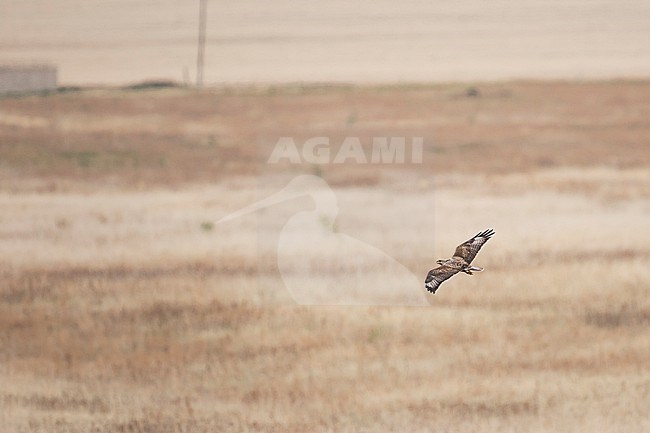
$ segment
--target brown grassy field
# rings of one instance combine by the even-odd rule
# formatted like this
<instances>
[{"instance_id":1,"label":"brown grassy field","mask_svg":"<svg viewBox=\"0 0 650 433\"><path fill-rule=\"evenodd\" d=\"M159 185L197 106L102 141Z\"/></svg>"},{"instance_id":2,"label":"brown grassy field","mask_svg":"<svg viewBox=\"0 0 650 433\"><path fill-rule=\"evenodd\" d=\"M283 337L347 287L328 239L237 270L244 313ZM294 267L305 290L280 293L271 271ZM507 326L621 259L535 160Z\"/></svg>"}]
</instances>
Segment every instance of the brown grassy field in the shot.
<instances>
[{"instance_id":1,"label":"brown grassy field","mask_svg":"<svg viewBox=\"0 0 650 433\"><path fill-rule=\"evenodd\" d=\"M58 432L345 431L526 432L559 431L638 432L650 430L650 274L650 81L518 82L480 85L478 96L468 96L466 85L364 87L306 87L133 90L105 89L0 99L0 424L5 432ZM476 259L487 271L472 277L461 275L445 283L426 307L296 306L283 287L272 242L291 212L311 207L306 200L277 206L219 226L213 221L274 191L278 182L301 172L321 175L334 189L340 210L335 228L391 252L422 280L436 258L447 257L459 242L489 226L498 232ZM280 136L328 136L335 144L347 136L358 136L366 146L371 136L424 137L424 163L401 165L267 165L268 151ZM330 267L315 273L315 281L339 270ZM373 268L379 280L391 277ZM304 252L287 251L298 259Z\"/></svg>"}]
</instances>

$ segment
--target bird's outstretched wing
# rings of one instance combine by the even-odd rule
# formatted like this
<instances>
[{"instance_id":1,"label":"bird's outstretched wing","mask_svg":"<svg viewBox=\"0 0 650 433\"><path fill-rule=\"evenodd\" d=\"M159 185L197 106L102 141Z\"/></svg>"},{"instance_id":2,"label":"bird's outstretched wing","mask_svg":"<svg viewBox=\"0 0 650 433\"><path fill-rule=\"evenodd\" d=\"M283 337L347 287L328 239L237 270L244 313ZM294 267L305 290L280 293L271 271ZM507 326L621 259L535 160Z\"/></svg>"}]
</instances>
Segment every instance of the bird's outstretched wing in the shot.
<instances>
[{"instance_id":1,"label":"bird's outstretched wing","mask_svg":"<svg viewBox=\"0 0 650 433\"><path fill-rule=\"evenodd\" d=\"M429 271L425 280L425 287L429 293L435 293L439 286L445 281L460 271L460 269L458 268L446 265L442 265Z\"/></svg>"},{"instance_id":2,"label":"bird's outstretched wing","mask_svg":"<svg viewBox=\"0 0 650 433\"><path fill-rule=\"evenodd\" d=\"M472 238L461 244L456 248L454 255L463 258L469 265L476 256L481 248L495 233L493 229L488 229L484 231L479 233Z\"/></svg>"}]
</instances>

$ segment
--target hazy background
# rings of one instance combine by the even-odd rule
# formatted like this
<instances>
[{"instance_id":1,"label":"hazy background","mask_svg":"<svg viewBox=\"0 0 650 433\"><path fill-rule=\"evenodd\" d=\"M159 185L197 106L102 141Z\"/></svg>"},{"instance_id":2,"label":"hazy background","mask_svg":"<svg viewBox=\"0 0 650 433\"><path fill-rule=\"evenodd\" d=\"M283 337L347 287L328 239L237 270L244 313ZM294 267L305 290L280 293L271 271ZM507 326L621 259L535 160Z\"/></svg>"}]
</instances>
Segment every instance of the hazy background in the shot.
<instances>
[{"instance_id":1,"label":"hazy background","mask_svg":"<svg viewBox=\"0 0 650 433\"><path fill-rule=\"evenodd\" d=\"M650 432L650 80L649 7L648 1L497 1L329 1L209 1L206 88L151 82L157 79L194 82L199 1L0 1L0 63L49 62L59 66L61 89L0 96L0 430L10 433L139 432ZM422 164L266 164L279 137L293 137L299 146L310 137L329 137L333 156L347 137L358 137L367 156L374 137L423 137ZM298 306L288 289L328 288L332 280L343 295L361 283L366 293L421 294L426 306ZM486 272L452 277L433 295L424 293L423 280L437 258L449 257L456 245L490 226L497 231L475 260ZM218 219L274 193L304 172L322 179L321 194L297 188L276 204L219 225ZM386 252L340 248L341 235ZM280 244L287 222L300 213L307 218L291 226L289 241ZM401 265L408 269L407 278L396 278Z\"/></svg>"},{"instance_id":2,"label":"hazy background","mask_svg":"<svg viewBox=\"0 0 650 433\"><path fill-rule=\"evenodd\" d=\"M235 1L209 0L205 79L207 83L325 81L362 82L489 80L519 78L550 78L573 79L646 76L650 71L650 32L648 24L650 4L643 0L587 0L565 1L556 0L490 1L473 0L407 1L378 0L374 1L250 0ZM61 82L65 84L111 83L119 84L153 78L195 81L199 1L175 0L105 0L95 1L71 0L1 0L0 5L0 61L47 61L59 65Z\"/></svg>"}]
</instances>

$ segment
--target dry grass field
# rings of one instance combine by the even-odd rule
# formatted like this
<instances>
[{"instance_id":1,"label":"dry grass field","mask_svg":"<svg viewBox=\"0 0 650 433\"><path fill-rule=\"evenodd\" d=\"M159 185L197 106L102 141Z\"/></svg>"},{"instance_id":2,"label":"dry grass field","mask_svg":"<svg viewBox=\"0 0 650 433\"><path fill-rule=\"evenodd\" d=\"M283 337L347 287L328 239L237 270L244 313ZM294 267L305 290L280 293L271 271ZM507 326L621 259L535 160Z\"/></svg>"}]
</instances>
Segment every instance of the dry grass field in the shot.
<instances>
[{"instance_id":1,"label":"dry grass field","mask_svg":"<svg viewBox=\"0 0 650 433\"><path fill-rule=\"evenodd\" d=\"M581 432L641 432L650 430L650 114L650 81L522 82L483 84L473 93L461 84L431 86L226 88L199 91L188 89L100 89L0 99L0 423L2 432ZM494 227L497 233L476 259L487 271L472 277L461 275L445 283L426 307L298 306L284 289L272 243L293 211L310 209L310 201L299 198L221 225L214 221L277 190L276 185L301 172L321 175L335 191L340 211L334 227L390 252L422 280L436 258L448 257L455 245L484 228ZM372 136L424 137L423 164L265 165L277 137L330 137L333 143L354 135L367 146ZM329 252L316 250L315 281L340 270L321 260ZM375 277L391 281L381 268L372 268ZM298 261L304 252L287 250Z\"/></svg>"}]
</instances>

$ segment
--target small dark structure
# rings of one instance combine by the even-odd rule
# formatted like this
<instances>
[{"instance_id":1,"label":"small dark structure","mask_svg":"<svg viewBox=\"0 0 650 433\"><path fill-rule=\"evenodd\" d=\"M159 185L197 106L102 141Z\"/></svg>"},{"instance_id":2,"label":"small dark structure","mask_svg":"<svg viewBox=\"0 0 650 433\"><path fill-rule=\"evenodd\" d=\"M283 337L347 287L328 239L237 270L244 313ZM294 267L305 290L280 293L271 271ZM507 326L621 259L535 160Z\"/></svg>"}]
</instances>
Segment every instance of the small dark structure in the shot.
<instances>
[{"instance_id":1,"label":"small dark structure","mask_svg":"<svg viewBox=\"0 0 650 433\"><path fill-rule=\"evenodd\" d=\"M57 88L57 71L56 67L48 65L0 65L0 94L18 93L49 90L53 90Z\"/></svg>"}]
</instances>

